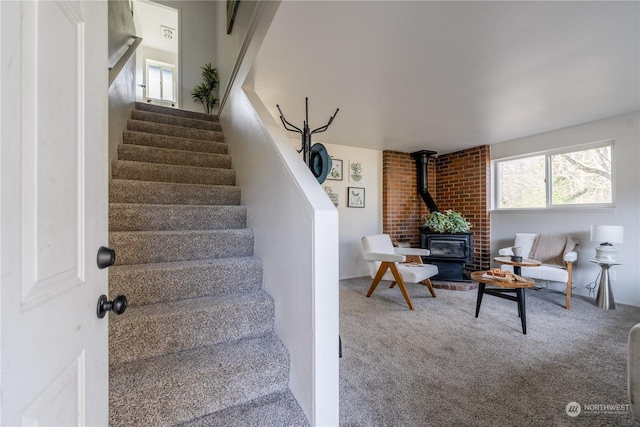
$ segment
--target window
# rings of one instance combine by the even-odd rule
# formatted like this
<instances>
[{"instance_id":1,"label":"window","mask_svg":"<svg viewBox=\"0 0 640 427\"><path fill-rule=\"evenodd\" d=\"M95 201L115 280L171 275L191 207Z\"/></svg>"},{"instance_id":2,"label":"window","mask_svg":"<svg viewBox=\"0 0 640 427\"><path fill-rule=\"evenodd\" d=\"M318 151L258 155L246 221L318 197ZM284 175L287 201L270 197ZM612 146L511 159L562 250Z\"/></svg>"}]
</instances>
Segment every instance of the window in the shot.
<instances>
[{"instance_id":1,"label":"window","mask_svg":"<svg viewBox=\"0 0 640 427\"><path fill-rule=\"evenodd\" d=\"M594 144L569 151L555 151L523 157L494 161L495 193L495 208L500 209L545 208L573 206L613 206L613 171L612 164L613 140L604 143Z\"/></svg>"},{"instance_id":2,"label":"window","mask_svg":"<svg viewBox=\"0 0 640 427\"><path fill-rule=\"evenodd\" d=\"M147 89L147 98L157 99L155 100L175 101L174 81L175 75L173 65L160 63L155 61L147 60L147 81L146 85Z\"/></svg>"}]
</instances>

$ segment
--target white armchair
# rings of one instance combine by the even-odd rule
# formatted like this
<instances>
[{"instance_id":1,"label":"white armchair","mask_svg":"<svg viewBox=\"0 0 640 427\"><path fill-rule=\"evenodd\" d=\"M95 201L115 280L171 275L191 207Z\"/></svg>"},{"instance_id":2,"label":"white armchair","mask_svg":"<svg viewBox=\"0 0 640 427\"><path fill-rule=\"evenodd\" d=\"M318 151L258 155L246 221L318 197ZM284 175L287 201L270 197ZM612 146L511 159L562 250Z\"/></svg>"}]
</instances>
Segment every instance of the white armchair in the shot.
<instances>
[{"instance_id":1,"label":"white armchair","mask_svg":"<svg viewBox=\"0 0 640 427\"><path fill-rule=\"evenodd\" d=\"M512 246L522 247L522 256L526 259L534 259L542 262L542 266L534 267L521 267L521 274L526 277L549 282L560 282L566 285L566 310L570 309L572 282L572 267L578 258L579 242L575 237L568 235L556 234L516 233L514 243L511 247L499 249L499 256L512 256ZM507 265L501 265L502 270L513 271L513 266Z\"/></svg>"},{"instance_id":2,"label":"white armchair","mask_svg":"<svg viewBox=\"0 0 640 427\"><path fill-rule=\"evenodd\" d=\"M431 252L425 249L407 248L394 248L389 235L383 234L377 235L365 236L361 238L363 249L363 258L368 261L370 273L373 282L366 296L370 297L381 280L387 280L392 281L391 288L397 283L410 309L415 310L406 288L405 282L426 284L433 298L436 297L430 278L438 273L437 266L429 264L422 264L420 256L428 256ZM415 261L410 264L404 264L408 256Z\"/></svg>"}]
</instances>

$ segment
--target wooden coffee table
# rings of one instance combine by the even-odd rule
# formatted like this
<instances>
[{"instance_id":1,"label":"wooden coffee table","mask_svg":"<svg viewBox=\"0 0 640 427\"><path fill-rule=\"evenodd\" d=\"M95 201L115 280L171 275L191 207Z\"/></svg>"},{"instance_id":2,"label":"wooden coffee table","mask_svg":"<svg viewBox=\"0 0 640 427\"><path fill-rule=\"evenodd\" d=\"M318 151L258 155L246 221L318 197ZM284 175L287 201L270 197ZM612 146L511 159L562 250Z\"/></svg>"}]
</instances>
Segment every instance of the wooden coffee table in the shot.
<instances>
[{"instance_id":1,"label":"wooden coffee table","mask_svg":"<svg viewBox=\"0 0 640 427\"><path fill-rule=\"evenodd\" d=\"M541 265L541 261L530 259L524 259L517 261L512 260L513 257L505 256L503 257L495 257L493 261L500 263L514 266L514 273L520 275L521 275L521 267L537 267Z\"/></svg>"},{"instance_id":2,"label":"wooden coffee table","mask_svg":"<svg viewBox=\"0 0 640 427\"><path fill-rule=\"evenodd\" d=\"M484 277L485 271L479 271L471 273L471 280L479 283L477 300L475 317L478 317L482 300L484 294L492 295L501 298L516 301L518 308L518 314L521 320L523 334L526 334L526 316L525 289L533 287L536 282L532 279L527 278L527 282L507 282ZM492 288L486 288L487 285L492 286ZM508 295L513 292L516 295Z\"/></svg>"}]
</instances>

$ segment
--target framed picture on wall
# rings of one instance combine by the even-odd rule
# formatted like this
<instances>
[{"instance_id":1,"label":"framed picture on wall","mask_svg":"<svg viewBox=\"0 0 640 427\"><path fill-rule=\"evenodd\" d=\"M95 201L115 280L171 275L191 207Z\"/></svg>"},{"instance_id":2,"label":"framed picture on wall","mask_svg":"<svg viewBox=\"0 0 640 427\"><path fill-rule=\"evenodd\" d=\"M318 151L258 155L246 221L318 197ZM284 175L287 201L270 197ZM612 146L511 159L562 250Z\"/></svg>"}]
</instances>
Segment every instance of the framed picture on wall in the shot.
<instances>
[{"instance_id":1,"label":"framed picture on wall","mask_svg":"<svg viewBox=\"0 0 640 427\"><path fill-rule=\"evenodd\" d=\"M328 180L343 180L343 161L339 159L333 159L332 157L332 167L327 177Z\"/></svg>"},{"instance_id":2,"label":"framed picture on wall","mask_svg":"<svg viewBox=\"0 0 640 427\"><path fill-rule=\"evenodd\" d=\"M358 182L362 180L362 176L363 170L361 162L357 161L350 161L349 164L349 177L351 182Z\"/></svg>"},{"instance_id":3,"label":"framed picture on wall","mask_svg":"<svg viewBox=\"0 0 640 427\"><path fill-rule=\"evenodd\" d=\"M365 188L357 187L348 187L347 207L360 208L365 208Z\"/></svg>"},{"instance_id":4,"label":"framed picture on wall","mask_svg":"<svg viewBox=\"0 0 640 427\"><path fill-rule=\"evenodd\" d=\"M334 206L338 207L339 203L339 194L335 192L334 192L332 188L328 186L325 186L324 189L326 193L329 197Z\"/></svg>"}]
</instances>

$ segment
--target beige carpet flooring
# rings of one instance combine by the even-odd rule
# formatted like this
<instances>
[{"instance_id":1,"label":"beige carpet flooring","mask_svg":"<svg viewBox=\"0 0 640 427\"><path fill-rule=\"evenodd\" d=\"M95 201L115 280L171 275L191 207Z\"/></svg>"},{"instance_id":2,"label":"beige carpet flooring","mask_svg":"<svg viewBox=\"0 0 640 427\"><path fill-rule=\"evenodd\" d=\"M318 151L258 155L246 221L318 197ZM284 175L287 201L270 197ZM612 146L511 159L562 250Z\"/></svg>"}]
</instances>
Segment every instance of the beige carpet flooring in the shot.
<instances>
[{"instance_id":1,"label":"beige carpet flooring","mask_svg":"<svg viewBox=\"0 0 640 427\"><path fill-rule=\"evenodd\" d=\"M574 296L571 311L564 310L564 294L543 290L527 290L527 334L523 336L515 302L485 295L479 317L475 318L476 291L457 291L436 289L437 298L431 298L425 286L408 284L409 292L416 307L415 311L409 311L398 288L388 289L389 282L382 282L370 299L365 296L371 281L368 277L340 281L340 331L344 354L340 362L340 426L617 426L640 425L627 410L626 358L628 334L633 325L640 322L640 308L618 304L617 309L608 311L597 308L588 297Z\"/></svg>"}]
</instances>

